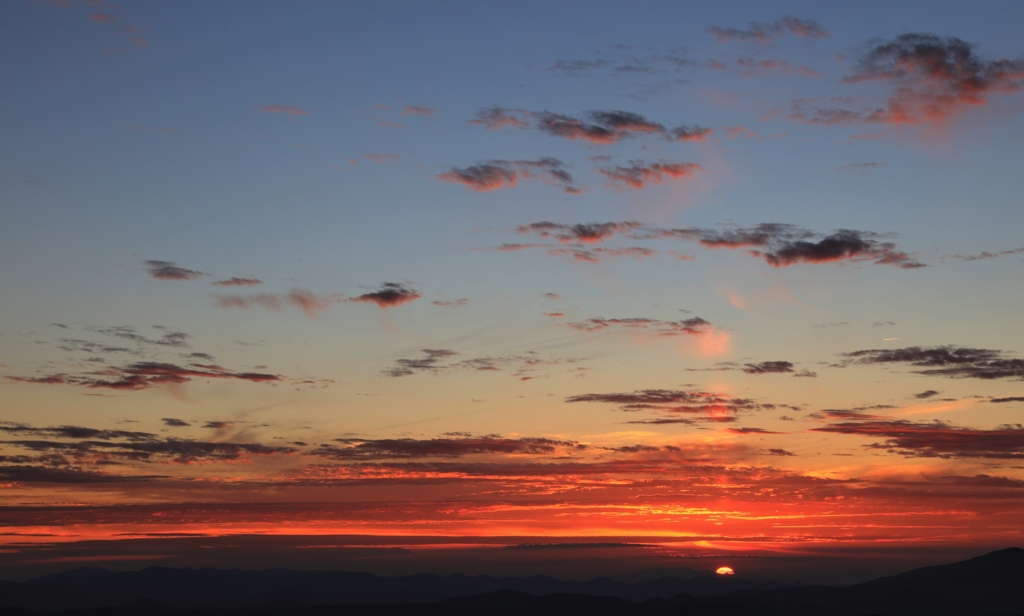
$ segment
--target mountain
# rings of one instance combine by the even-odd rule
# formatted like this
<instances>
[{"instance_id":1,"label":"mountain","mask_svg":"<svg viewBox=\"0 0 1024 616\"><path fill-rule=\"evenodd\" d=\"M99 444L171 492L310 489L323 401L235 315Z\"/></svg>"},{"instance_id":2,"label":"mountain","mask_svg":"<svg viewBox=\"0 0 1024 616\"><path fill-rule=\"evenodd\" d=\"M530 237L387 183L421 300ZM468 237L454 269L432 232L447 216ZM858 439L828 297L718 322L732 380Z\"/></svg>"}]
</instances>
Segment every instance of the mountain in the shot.
<instances>
[{"instance_id":1,"label":"mountain","mask_svg":"<svg viewBox=\"0 0 1024 616\"><path fill-rule=\"evenodd\" d=\"M135 572L116 572L94 568L82 568L22 583L0 582L0 607L0 616L30 616L26 610L41 612L74 609L64 616L141 616L152 613L185 616L181 608L205 607L201 616L341 616L502 615L562 616L566 614L652 616L872 616L1019 616L1024 614L1024 549L1010 548L961 562L922 568L852 586L788 586L777 583L759 583L724 577L699 576L686 580L670 577L627 583L601 578L583 582L559 580L544 576L524 578L422 575L382 578L368 573L167 569L152 567Z\"/></svg>"}]
</instances>

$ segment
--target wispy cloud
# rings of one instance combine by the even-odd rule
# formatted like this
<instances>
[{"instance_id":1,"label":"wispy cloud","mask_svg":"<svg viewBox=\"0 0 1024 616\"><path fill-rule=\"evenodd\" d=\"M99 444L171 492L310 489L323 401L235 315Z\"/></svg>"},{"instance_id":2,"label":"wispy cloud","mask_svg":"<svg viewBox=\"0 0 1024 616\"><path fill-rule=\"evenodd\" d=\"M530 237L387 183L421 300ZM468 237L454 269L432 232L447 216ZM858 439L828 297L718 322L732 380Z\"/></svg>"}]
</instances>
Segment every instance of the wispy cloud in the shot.
<instances>
[{"instance_id":1,"label":"wispy cloud","mask_svg":"<svg viewBox=\"0 0 1024 616\"><path fill-rule=\"evenodd\" d=\"M617 166L598 169L600 173L609 179L613 185L641 189L651 183L660 184L666 177L675 180L686 179L702 169L697 163L677 163L669 162L645 163L641 161L632 161L629 167Z\"/></svg>"},{"instance_id":2,"label":"wispy cloud","mask_svg":"<svg viewBox=\"0 0 1024 616\"><path fill-rule=\"evenodd\" d=\"M492 160L464 168L456 167L436 177L442 181L462 184L470 189L483 192L516 186L519 179L540 179L546 183L559 185L566 194L580 194L584 190L576 185L572 176L566 169L563 162L554 158L547 157L535 160Z\"/></svg>"},{"instance_id":3,"label":"wispy cloud","mask_svg":"<svg viewBox=\"0 0 1024 616\"><path fill-rule=\"evenodd\" d=\"M143 262L147 267L149 273L153 278L161 280L192 280L207 275L206 273L179 267L172 261L148 260Z\"/></svg>"},{"instance_id":4,"label":"wispy cloud","mask_svg":"<svg viewBox=\"0 0 1024 616\"><path fill-rule=\"evenodd\" d=\"M307 290L296 288L287 293L263 293L248 295L214 295L218 308L239 308L243 309L259 307L274 311L282 311L287 306L298 308L303 311L309 316L313 317L344 299L341 295L333 294L319 296Z\"/></svg>"},{"instance_id":5,"label":"wispy cloud","mask_svg":"<svg viewBox=\"0 0 1024 616\"><path fill-rule=\"evenodd\" d=\"M543 111L531 111L520 109L508 109L500 107L482 109L471 122L491 129L512 128L522 129L533 128L549 135L572 140L580 140L596 145L611 145L631 136L654 135L669 141L703 141L714 131L710 128L693 125L683 125L673 128L651 120L639 114L620 110L608 111L591 111L579 117Z\"/></svg>"},{"instance_id":6,"label":"wispy cloud","mask_svg":"<svg viewBox=\"0 0 1024 616\"><path fill-rule=\"evenodd\" d=\"M295 106L290 105L270 104L268 105L263 105L261 111L265 113L276 113L285 114L289 116L300 116L311 115L310 111L303 110Z\"/></svg>"},{"instance_id":7,"label":"wispy cloud","mask_svg":"<svg viewBox=\"0 0 1024 616\"><path fill-rule=\"evenodd\" d=\"M373 303L377 305L381 308L388 308L402 305L413 301L422 297L420 293L402 283L384 282L378 290L362 294L356 297L348 298L344 301L364 303Z\"/></svg>"},{"instance_id":8,"label":"wispy cloud","mask_svg":"<svg viewBox=\"0 0 1024 616\"><path fill-rule=\"evenodd\" d=\"M830 33L819 22L786 16L781 19L766 23L751 22L748 28L742 29L714 26L707 28L707 32L723 43L738 41L746 42L769 43L782 36L789 35L813 39L831 37Z\"/></svg>"}]
</instances>

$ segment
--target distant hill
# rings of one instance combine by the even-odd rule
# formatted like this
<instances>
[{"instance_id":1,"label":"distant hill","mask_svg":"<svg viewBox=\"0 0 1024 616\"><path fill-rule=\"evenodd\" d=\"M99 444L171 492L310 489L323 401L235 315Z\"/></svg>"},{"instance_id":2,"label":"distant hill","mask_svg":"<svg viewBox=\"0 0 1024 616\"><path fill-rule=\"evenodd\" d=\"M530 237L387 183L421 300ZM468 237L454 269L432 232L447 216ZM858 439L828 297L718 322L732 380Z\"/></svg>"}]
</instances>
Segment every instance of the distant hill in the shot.
<instances>
[{"instance_id":1,"label":"distant hill","mask_svg":"<svg viewBox=\"0 0 1024 616\"><path fill-rule=\"evenodd\" d=\"M1024 616L1024 549L1010 548L962 562L923 568L853 586L792 586L779 583L760 583L722 576L697 576L687 580L671 577L627 583L600 577L583 583L542 576L520 578L420 575L384 578L366 573L147 568L136 572L116 572L95 568L83 568L46 576L24 583L0 582L0 607L0 616L29 616L29 612L73 611L66 616L134 616L181 613L181 608L205 608L189 612L190 616L368 616L466 615L509 616L625 615L652 616L872 616Z\"/></svg>"}]
</instances>

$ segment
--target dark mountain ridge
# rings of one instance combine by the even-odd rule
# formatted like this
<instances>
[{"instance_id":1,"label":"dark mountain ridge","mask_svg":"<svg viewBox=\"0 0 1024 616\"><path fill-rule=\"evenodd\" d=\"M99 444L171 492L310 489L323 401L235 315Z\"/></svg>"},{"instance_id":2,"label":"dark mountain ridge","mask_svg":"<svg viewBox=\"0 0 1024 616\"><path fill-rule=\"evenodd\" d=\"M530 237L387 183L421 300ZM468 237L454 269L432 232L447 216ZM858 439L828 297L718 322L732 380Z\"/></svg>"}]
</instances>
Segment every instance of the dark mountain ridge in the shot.
<instances>
[{"instance_id":1,"label":"dark mountain ridge","mask_svg":"<svg viewBox=\"0 0 1024 616\"><path fill-rule=\"evenodd\" d=\"M760 583L721 576L699 576L686 580L670 577L629 584L599 577L586 582L560 580L545 576L522 578L428 574L398 577L380 577L366 573L147 568L136 572L116 572L89 567L46 576L24 583L0 582L0 616L15 616L72 609L66 616L140 616L153 613L179 616L322 616L507 615L563 616L567 613L694 616L871 616L1024 616L1024 549L1009 548L957 563L927 567L853 586L789 586L778 583Z\"/></svg>"}]
</instances>

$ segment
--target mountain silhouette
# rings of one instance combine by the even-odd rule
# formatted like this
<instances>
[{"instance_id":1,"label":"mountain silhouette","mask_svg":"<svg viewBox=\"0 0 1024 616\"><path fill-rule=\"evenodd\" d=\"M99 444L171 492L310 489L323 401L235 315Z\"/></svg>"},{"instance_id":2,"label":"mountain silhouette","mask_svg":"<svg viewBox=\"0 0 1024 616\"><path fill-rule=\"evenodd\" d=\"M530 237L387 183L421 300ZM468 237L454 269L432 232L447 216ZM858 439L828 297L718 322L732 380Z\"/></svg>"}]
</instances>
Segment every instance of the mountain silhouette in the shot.
<instances>
[{"instance_id":1,"label":"mountain silhouette","mask_svg":"<svg viewBox=\"0 0 1024 616\"><path fill-rule=\"evenodd\" d=\"M140 616L154 613L184 615L183 609L204 608L203 616L385 616L507 614L538 616L583 613L593 616L617 614L695 616L871 616L1019 616L1024 614L1024 549L1009 548L965 561L922 568L852 586L800 586L771 582L755 582L727 576L698 575L687 580L669 577L627 583L604 578L582 581L559 580L548 576L515 577L416 575L385 578L367 573L278 570L254 571L152 567L133 572L116 572L98 568L80 568L23 582L0 582L0 616L15 616L62 611L69 616Z\"/></svg>"}]
</instances>

